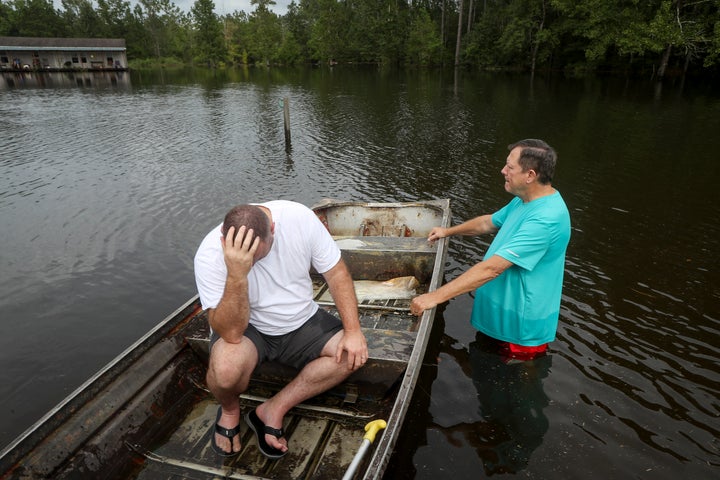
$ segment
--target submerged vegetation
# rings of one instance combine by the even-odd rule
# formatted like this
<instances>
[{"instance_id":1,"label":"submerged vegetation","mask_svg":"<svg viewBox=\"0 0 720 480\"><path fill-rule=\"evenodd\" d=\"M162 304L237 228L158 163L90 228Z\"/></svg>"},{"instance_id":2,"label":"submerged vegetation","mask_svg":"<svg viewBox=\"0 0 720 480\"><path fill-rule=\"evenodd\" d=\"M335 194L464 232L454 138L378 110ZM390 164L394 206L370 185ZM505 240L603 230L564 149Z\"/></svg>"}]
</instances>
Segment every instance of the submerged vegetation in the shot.
<instances>
[{"instance_id":1,"label":"submerged vegetation","mask_svg":"<svg viewBox=\"0 0 720 480\"><path fill-rule=\"evenodd\" d=\"M122 0L62 0L62 8L55 9L51 0L0 0L0 36L125 38L132 66L177 64L215 67L240 64L263 65L314 63L375 63L414 66L456 65L482 69L561 70L572 72L624 72L657 76L689 73L707 75L720 73L720 3L714 0L411 0L293 0L284 15L273 12L274 0L251 0L253 12L236 11L221 16L212 0L196 0L188 12L183 12L171 0L138 0L135 4Z\"/></svg>"}]
</instances>

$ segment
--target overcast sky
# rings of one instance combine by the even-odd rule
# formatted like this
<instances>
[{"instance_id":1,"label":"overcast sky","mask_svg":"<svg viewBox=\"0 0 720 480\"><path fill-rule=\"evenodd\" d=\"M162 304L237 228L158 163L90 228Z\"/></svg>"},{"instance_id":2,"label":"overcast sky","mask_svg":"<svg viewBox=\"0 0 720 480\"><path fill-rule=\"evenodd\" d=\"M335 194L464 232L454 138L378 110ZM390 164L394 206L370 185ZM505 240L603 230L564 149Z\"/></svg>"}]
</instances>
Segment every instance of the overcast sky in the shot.
<instances>
[{"instance_id":1,"label":"overcast sky","mask_svg":"<svg viewBox=\"0 0 720 480\"><path fill-rule=\"evenodd\" d=\"M216 14L221 15L241 10L250 13L255 10L255 6L250 4L250 0L214 0ZM276 5L272 6L271 10L278 14L284 15L287 10L287 6L290 2L290 0L275 0ZM196 0L172 0L180 9L188 13ZM133 1L134 0L130 0L132 5Z\"/></svg>"},{"instance_id":2,"label":"overcast sky","mask_svg":"<svg viewBox=\"0 0 720 480\"><path fill-rule=\"evenodd\" d=\"M250 4L250 0L214 0L216 14L222 15L236 11L244 11L248 14L255 10L255 6ZM276 5L272 6L271 10L280 15L284 15L291 0L275 0ZM188 12L196 0L170 0L184 12ZM62 5L61 0L53 0L55 8L62 9ZM137 2L134 0L129 0L132 8ZM97 7L96 1L92 4Z\"/></svg>"}]
</instances>

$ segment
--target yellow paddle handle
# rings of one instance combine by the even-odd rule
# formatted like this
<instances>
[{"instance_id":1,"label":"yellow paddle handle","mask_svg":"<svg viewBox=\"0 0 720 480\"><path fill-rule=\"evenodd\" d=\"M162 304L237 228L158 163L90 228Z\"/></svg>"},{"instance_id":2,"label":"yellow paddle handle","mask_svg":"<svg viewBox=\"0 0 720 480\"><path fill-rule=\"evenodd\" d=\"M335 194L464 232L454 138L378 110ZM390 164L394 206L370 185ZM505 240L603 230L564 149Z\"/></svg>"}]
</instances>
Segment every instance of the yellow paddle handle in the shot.
<instances>
[{"instance_id":1,"label":"yellow paddle handle","mask_svg":"<svg viewBox=\"0 0 720 480\"><path fill-rule=\"evenodd\" d=\"M385 429L387 425L385 420L380 419L369 422L367 425L366 423L365 429L366 433L363 438L373 444L376 435L380 430Z\"/></svg>"}]
</instances>

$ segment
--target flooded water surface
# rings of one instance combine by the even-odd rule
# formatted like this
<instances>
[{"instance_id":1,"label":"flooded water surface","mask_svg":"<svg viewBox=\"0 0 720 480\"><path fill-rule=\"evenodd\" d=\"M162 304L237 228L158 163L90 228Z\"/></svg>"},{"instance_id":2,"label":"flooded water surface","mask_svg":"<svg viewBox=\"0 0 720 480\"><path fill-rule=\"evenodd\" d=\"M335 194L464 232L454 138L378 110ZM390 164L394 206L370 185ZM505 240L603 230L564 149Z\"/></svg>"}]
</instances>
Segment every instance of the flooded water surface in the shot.
<instances>
[{"instance_id":1,"label":"flooded water surface","mask_svg":"<svg viewBox=\"0 0 720 480\"><path fill-rule=\"evenodd\" d=\"M716 139L720 126L720 90L690 81L657 85L643 80L535 78L432 71L400 72L339 68L331 69L216 72L145 72L76 76L1 75L0 98L0 444L7 444L98 370L195 293L192 259L199 242L233 204L283 198L310 205L326 197L374 201L404 201L450 197L454 222L496 210L509 201L501 175L509 143L529 137L546 139L560 153L555 182L570 210L573 227L568 254L559 330L548 355L530 362L506 363L468 323L473 297L466 294L441 307L407 421L386 476L411 479L508 477L533 478L713 478L720 472L720 260L720 204ZM491 238L452 238L445 279L455 278L481 258ZM283 122L283 98L290 102L291 147L286 149Z\"/></svg>"}]
</instances>

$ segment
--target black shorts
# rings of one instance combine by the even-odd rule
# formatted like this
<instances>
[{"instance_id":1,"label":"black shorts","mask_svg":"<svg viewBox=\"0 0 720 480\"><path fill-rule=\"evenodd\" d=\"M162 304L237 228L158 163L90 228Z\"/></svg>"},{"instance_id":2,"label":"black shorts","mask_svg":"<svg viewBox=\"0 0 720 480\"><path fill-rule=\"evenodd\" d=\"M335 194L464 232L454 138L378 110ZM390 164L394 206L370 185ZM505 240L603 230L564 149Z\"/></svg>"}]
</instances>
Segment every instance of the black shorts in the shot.
<instances>
[{"instance_id":1,"label":"black shorts","mask_svg":"<svg viewBox=\"0 0 720 480\"><path fill-rule=\"evenodd\" d=\"M258 355L258 364L267 361L275 361L301 369L309 362L319 357L325 345L338 331L342 330L342 324L339 319L322 308L318 308L317 312L311 317L299 328L287 334L278 336L265 335L258 331L253 325L249 325L244 334L255 345ZM211 338L211 348L220 337L213 331Z\"/></svg>"}]
</instances>

